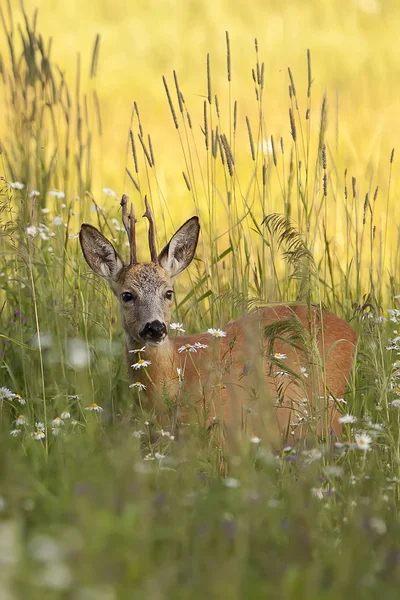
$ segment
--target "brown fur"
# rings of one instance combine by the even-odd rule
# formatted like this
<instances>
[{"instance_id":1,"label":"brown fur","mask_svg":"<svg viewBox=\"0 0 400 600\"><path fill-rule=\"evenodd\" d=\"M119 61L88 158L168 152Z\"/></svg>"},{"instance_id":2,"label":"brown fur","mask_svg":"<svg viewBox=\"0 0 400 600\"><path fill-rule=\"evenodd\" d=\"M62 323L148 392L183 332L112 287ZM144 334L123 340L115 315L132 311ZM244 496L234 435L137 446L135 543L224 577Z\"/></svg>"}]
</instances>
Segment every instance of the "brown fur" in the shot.
<instances>
[{"instance_id":1,"label":"brown fur","mask_svg":"<svg viewBox=\"0 0 400 600\"><path fill-rule=\"evenodd\" d=\"M350 375L357 336L352 327L336 315L313 308L310 315L306 305L282 305L278 304L259 309L225 326L226 337L216 339L206 333L167 338L160 346L146 349L141 356L152 363L146 370L131 371L131 381L140 381L147 386L149 406L163 423L169 422L164 396L180 401L180 420L184 421L195 408L198 418L209 425L217 420L233 431L244 429L248 434L267 435L273 445L278 445L283 439L304 437L312 430L321 437L330 431L338 433L342 430L338 419L340 412L334 400L326 400L331 396L336 399L343 398ZM269 340L263 340L263 328L273 322L295 318L307 330L313 329L317 348L317 360L283 340L275 340L273 352L287 355L283 362L298 375L300 366L306 367L309 377L277 376L278 368L266 356ZM308 397L308 412L314 416L314 424L291 425L301 413L300 401ZM193 353L186 352L178 353L178 349L186 344L194 345L197 341L209 347ZM184 370L183 385L179 385L177 368ZM277 403L277 389L281 384L283 399ZM135 355L127 352L128 365L136 361ZM134 348L130 344L127 337L127 350Z\"/></svg>"}]
</instances>

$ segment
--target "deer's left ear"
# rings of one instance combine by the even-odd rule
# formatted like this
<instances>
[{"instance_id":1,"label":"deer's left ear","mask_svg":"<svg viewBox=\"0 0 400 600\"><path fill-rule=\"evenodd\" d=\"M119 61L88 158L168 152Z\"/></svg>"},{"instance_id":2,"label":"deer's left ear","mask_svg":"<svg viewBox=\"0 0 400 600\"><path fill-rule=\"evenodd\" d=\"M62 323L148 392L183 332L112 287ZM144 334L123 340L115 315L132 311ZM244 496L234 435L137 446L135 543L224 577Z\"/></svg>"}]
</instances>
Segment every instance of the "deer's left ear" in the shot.
<instances>
[{"instance_id":1,"label":"deer's left ear","mask_svg":"<svg viewBox=\"0 0 400 600\"><path fill-rule=\"evenodd\" d=\"M169 242L160 253L158 259L159 264L164 268L171 277L175 277L188 267L194 256L196 249L200 230L199 219L195 216L184 223L173 236Z\"/></svg>"},{"instance_id":2,"label":"deer's left ear","mask_svg":"<svg viewBox=\"0 0 400 600\"><path fill-rule=\"evenodd\" d=\"M88 224L82 224L79 236L80 242L84 256L88 264L95 273L109 281L115 280L123 267L123 263L113 246L96 228Z\"/></svg>"}]
</instances>

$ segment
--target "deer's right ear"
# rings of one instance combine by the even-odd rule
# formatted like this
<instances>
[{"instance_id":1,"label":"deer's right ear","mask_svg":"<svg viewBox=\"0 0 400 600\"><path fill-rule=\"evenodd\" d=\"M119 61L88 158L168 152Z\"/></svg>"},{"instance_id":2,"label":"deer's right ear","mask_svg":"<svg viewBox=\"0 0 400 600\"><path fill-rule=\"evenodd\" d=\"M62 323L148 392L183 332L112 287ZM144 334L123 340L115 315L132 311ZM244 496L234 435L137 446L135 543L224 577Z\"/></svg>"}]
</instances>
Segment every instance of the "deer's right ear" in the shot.
<instances>
[{"instance_id":1,"label":"deer's right ear","mask_svg":"<svg viewBox=\"0 0 400 600\"><path fill-rule=\"evenodd\" d=\"M88 224L82 224L79 236L82 251L87 263L96 274L108 280L115 280L123 267L123 263L113 246L96 228Z\"/></svg>"}]
</instances>

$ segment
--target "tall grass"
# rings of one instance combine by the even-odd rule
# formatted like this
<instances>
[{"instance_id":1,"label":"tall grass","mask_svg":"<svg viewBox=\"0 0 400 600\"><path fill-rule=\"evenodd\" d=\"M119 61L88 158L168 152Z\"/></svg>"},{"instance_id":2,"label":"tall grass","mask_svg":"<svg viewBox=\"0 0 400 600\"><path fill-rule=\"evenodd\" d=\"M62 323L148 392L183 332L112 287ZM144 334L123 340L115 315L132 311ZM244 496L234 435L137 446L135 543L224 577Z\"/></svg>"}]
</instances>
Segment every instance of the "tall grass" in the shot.
<instances>
[{"instance_id":1,"label":"tall grass","mask_svg":"<svg viewBox=\"0 0 400 600\"><path fill-rule=\"evenodd\" d=\"M261 302L302 300L327 306L353 323L361 336L353 376L342 407L358 421L345 425L342 437L307 448L287 447L275 455L268 450L268 440L244 439L222 463L223 448L211 442L203 426L191 423L191 434L178 441L165 431L154 444L148 431L153 419L143 411L128 386L116 305L104 285L89 274L80 254L76 234L82 221L91 220L126 253L126 242L113 190L98 198L91 189L102 144L100 109L94 87L100 40L96 38L90 64L90 91L80 85L81 59L73 88L51 59L51 45L38 33L37 20L22 13L21 28L10 8L1 14L8 54L2 57L2 86L8 125L2 136L0 341L2 356L1 398L0 555L0 591L3 598L199 598L204 597L277 598L397 597L399 570L398 501L400 474L398 335L398 241L393 242L391 179L396 166L395 155L388 156L387 182L359 181L337 164L332 142L327 98L313 98L312 54L305 55L307 79L300 82L288 71L288 136L278 137L264 108L266 67L256 40L252 82L256 111L244 115L231 87L235 72L227 33L226 82L213 80L212 55L205 59L204 98L192 109L174 71L160 83L176 134L176 145L166 151L180 155L184 201L201 216L203 235L196 261L178 288L175 318L193 331L220 325ZM127 188L139 214L146 194L157 212L160 242L172 233L171 205L163 194L161 157L154 154L148 114L134 103L131 122L127 124ZM359 429L368 433L370 450L361 450L356 442ZM139 221L139 258L145 259L145 226Z\"/></svg>"}]
</instances>

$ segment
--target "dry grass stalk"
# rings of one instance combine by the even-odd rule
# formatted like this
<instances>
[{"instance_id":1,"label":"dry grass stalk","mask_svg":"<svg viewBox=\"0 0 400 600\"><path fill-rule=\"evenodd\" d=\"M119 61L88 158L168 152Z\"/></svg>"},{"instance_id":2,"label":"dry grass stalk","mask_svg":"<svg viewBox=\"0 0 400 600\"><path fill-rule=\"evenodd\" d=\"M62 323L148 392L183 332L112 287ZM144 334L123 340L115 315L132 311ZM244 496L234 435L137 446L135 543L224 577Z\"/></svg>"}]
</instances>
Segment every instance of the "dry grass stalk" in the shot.
<instances>
[{"instance_id":1,"label":"dry grass stalk","mask_svg":"<svg viewBox=\"0 0 400 600\"><path fill-rule=\"evenodd\" d=\"M148 151L143 140L142 136L139 134L138 133L138 138L140 142L145 156L150 167L151 169L153 165L152 160Z\"/></svg>"},{"instance_id":2,"label":"dry grass stalk","mask_svg":"<svg viewBox=\"0 0 400 600\"><path fill-rule=\"evenodd\" d=\"M212 100L212 94L211 81L210 62L210 56L208 52L207 55L207 89L208 101L211 106Z\"/></svg>"},{"instance_id":3,"label":"dry grass stalk","mask_svg":"<svg viewBox=\"0 0 400 600\"><path fill-rule=\"evenodd\" d=\"M125 169L125 170L137 191L140 193L141 190L140 189L139 185L134 178L128 168Z\"/></svg>"},{"instance_id":4,"label":"dry grass stalk","mask_svg":"<svg viewBox=\"0 0 400 600\"><path fill-rule=\"evenodd\" d=\"M290 131L294 142L296 142L297 137L296 132L296 128L295 121L292 109L290 107L289 109L289 114L291 131Z\"/></svg>"},{"instance_id":5,"label":"dry grass stalk","mask_svg":"<svg viewBox=\"0 0 400 600\"><path fill-rule=\"evenodd\" d=\"M191 187L188 179L184 171L182 171L182 174L187 188L189 192L191 191Z\"/></svg>"},{"instance_id":6,"label":"dry grass stalk","mask_svg":"<svg viewBox=\"0 0 400 600\"><path fill-rule=\"evenodd\" d=\"M231 60L230 43L229 34L227 30L226 32L226 38L227 58L227 74L228 82L231 82Z\"/></svg>"},{"instance_id":7,"label":"dry grass stalk","mask_svg":"<svg viewBox=\"0 0 400 600\"><path fill-rule=\"evenodd\" d=\"M248 117L246 115L246 122L248 133L250 145L252 160L255 161L255 153L254 142L253 138L252 133L250 122Z\"/></svg>"},{"instance_id":8,"label":"dry grass stalk","mask_svg":"<svg viewBox=\"0 0 400 600\"><path fill-rule=\"evenodd\" d=\"M183 103L184 105L183 95L180 90L178 80L177 74L175 70L173 70L173 74L175 85L178 102L180 112L183 114Z\"/></svg>"},{"instance_id":9,"label":"dry grass stalk","mask_svg":"<svg viewBox=\"0 0 400 600\"><path fill-rule=\"evenodd\" d=\"M179 125L174 107L172 100L167 83L165 76L162 77L162 78L167 97L174 124L176 129L179 129Z\"/></svg>"},{"instance_id":10,"label":"dry grass stalk","mask_svg":"<svg viewBox=\"0 0 400 600\"><path fill-rule=\"evenodd\" d=\"M271 146L273 161L276 168L277 166L277 159L275 150L274 139L272 134L271 137Z\"/></svg>"},{"instance_id":11,"label":"dry grass stalk","mask_svg":"<svg viewBox=\"0 0 400 600\"><path fill-rule=\"evenodd\" d=\"M138 174L138 162L137 157L136 148L134 140L134 135L132 130L131 128L129 132L131 144L131 149L134 162L135 170L136 174Z\"/></svg>"}]
</instances>

